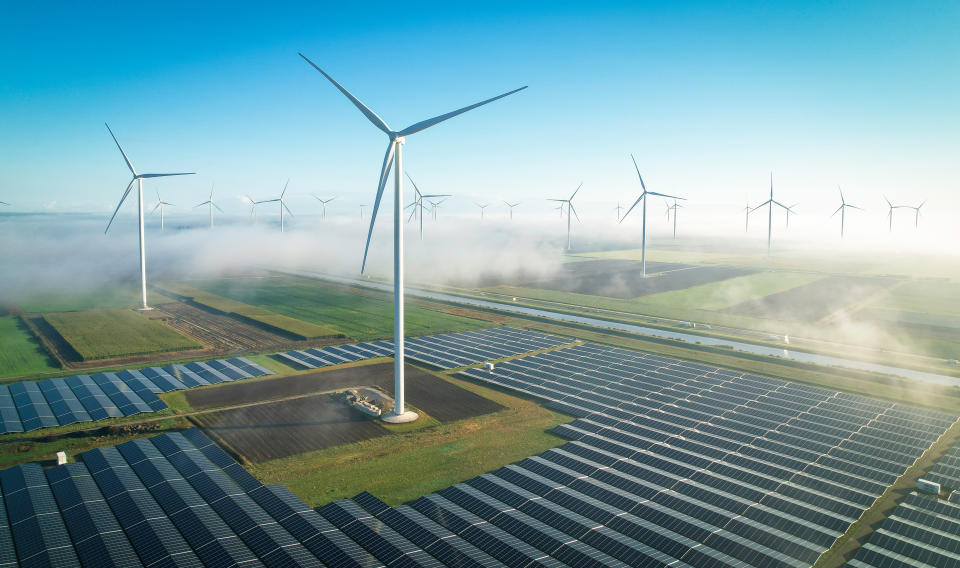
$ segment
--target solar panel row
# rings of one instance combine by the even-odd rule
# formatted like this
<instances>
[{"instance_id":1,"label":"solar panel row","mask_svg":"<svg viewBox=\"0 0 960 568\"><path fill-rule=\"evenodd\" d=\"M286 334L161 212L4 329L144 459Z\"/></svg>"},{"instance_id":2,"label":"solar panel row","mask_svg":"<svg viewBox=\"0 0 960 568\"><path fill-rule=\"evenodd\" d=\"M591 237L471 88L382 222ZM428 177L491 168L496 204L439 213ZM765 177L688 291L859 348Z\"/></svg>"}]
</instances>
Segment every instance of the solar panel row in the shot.
<instances>
[{"instance_id":1,"label":"solar panel row","mask_svg":"<svg viewBox=\"0 0 960 568\"><path fill-rule=\"evenodd\" d=\"M570 343L568 339L550 335L505 327L410 338L405 341L406 358L445 369L449 369L517 355ZM278 353L277 356L298 367L315 368L374 357L393 356L393 344L386 341L332 346Z\"/></svg>"},{"instance_id":2,"label":"solar panel row","mask_svg":"<svg viewBox=\"0 0 960 568\"><path fill-rule=\"evenodd\" d=\"M862 546L855 557L846 565L851 568L950 567L960 566L960 501L955 500L956 491L947 500L936 496L913 492L891 513L881 527L874 532L867 544ZM960 488L960 476L957 468L960 464L960 442L948 450L923 478L940 483L944 494Z\"/></svg>"},{"instance_id":3,"label":"solar panel row","mask_svg":"<svg viewBox=\"0 0 960 568\"><path fill-rule=\"evenodd\" d=\"M578 514L593 523L569 524L571 537L581 540L578 530L598 524L651 547L641 565L743 566L810 566L957 418L895 404L599 345L580 345L501 363L492 371L471 368L462 374L547 399L553 407L578 417L554 431L571 442L488 475L485 481L471 480L466 484L520 511L536 511L539 519L554 527ZM500 519L504 512L468 498L456 487L439 493L444 499L487 520Z\"/></svg>"},{"instance_id":4,"label":"solar panel row","mask_svg":"<svg viewBox=\"0 0 960 568\"><path fill-rule=\"evenodd\" d=\"M43 428L158 411L168 407L157 397L158 393L264 375L272 372L242 357L227 359L147 368L41 380L36 382L22 382L0 386L0 433L21 432Z\"/></svg>"}]
</instances>

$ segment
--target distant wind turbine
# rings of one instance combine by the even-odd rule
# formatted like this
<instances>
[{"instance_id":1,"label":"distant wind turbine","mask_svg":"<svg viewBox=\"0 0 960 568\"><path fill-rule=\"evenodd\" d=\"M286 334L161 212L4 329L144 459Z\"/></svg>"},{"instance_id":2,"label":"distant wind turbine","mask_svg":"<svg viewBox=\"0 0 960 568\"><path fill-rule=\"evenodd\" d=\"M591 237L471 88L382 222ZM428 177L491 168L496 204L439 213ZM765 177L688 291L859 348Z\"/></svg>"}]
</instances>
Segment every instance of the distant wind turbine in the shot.
<instances>
[{"instance_id":1,"label":"distant wind turbine","mask_svg":"<svg viewBox=\"0 0 960 568\"><path fill-rule=\"evenodd\" d=\"M280 208L280 231L284 233L284 211L285 209L289 215L294 216L287 206L284 200L284 196L290 180L288 179L279 197L274 199L264 200L257 202L258 204L265 203L279 202Z\"/></svg>"},{"instance_id":2,"label":"distant wind turbine","mask_svg":"<svg viewBox=\"0 0 960 568\"><path fill-rule=\"evenodd\" d=\"M793 209L797 204L798 203L794 203L786 208L786 228L789 228L789 224L790 214L792 213L796 214L793 210Z\"/></svg>"},{"instance_id":3,"label":"distant wind turbine","mask_svg":"<svg viewBox=\"0 0 960 568\"><path fill-rule=\"evenodd\" d=\"M370 206L367 204L361 204L359 205L360 211L360 216L362 222L363 220L363 212L364 208Z\"/></svg>"},{"instance_id":4,"label":"distant wind turbine","mask_svg":"<svg viewBox=\"0 0 960 568\"><path fill-rule=\"evenodd\" d=\"M477 202L473 203L478 207L480 208L481 214L481 220L485 219L484 218L484 214L485 208L489 206L489 204L485 204L475 203Z\"/></svg>"},{"instance_id":5,"label":"distant wind turbine","mask_svg":"<svg viewBox=\"0 0 960 568\"><path fill-rule=\"evenodd\" d=\"M165 231L164 230L164 210L165 206L175 206L174 204L163 201L160 197L158 189L154 191L156 191L157 199L158 200L154 207L151 211L151 214L159 208L160 212L161 232Z\"/></svg>"},{"instance_id":6,"label":"distant wind turbine","mask_svg":"<svg viewBox=\"0 0 960 568\"><path fill-rule=\"evenodd\" d=\"M520 204L520 202L514 203L512 204L506 201L502 201L508 206L509 210L509 217L511 221L512 219L513 209Z\"/></svg>"},{"instance_id":7,"label":"distant wind turbine","mask_svg":"<svg viewBox=\"0 0 960 568\"><path fill-rule=\"evenodd\" d=\"M617 216L617 220L619 221L621 217L620 215L620 211L624 208L622 208L620 202L618 202L616 207L614 208L616 212Z\"/></svg>"},{"instance_id":8,"label":"distant wind turbine","mask_svg":"<svg viewBox=\"0 0 960 568\"><path fill-rule=\"evenodd\" d=\"M645 251L646 219L647 199L644 198L648 195L684 200L684 198L674 196L650 191L646 190L639 168L633 155L631 153L631 158L633 162L641 184L642 192L635 202L623 216L620 222L622 223L632 210L643 200L642 215L642 235L641 258L641 277L645 277Z\"/></svg>"},{"instance_id":9,"label":"distant wind turbine","mask_svg":"<svg viewBox=\"0 0 960 568\"><path fill-rule=\"evenodd\" d=\"M107 128L123 157L125 162L133 177L123 194L105 230L106 235L119 209L136 183L138 187L139 248L140 258L141 293L141 310L152 309L147 305L146 294L145 244L143 202L143 179L183 175L191 175L195 172L184 173L138 174L110 128L105 122Z\"/></svg>"},{"instance_id":10,"label":"distant wind turbine","mask_svg":"<svg viewBox=\"0 0 960 568\"><path fill-rule=\"evenodd\" d=\"M840 186L838 186L838 190L840 194L841 200L841 205L834 212L831 217L835 216L839 212L841 215L841 238L845 237L844 236L845 226L845 212L846 208L851 208L863 211L863 209L854 205L850 204L846 202Z\"/></svg>"},{"instance_id":11,"label":"distant wind turbine","mask_svg":"<svg viewBox=\"0 0 960 568\"><path fill-rule=\"evenodd\" d=\"M751 212L751 208L748 200L745 207L745 232L749 232L749 213Z\"/></svg>"},{"instance_id":12,"label":"distant wind turbine","mask_svg":"<svg viewBox=\"0 0 960 568\"><path fill-rule=\"evenodd\" d=\"M322 206L322 218L325 218L326 204L338 198L335 196L325 200L320 198L316 194L311 194L314 198L321 202Z\"/></svg>"},{"instance_id":13,"label":"distant wind turbine","mask_svg":"<svg viewBox=\"0 0 960 568\"><path fill-rule=\"evenodd\" d=\"M562 207L566 204L567 212L567 245L566 249L569 253L571 249L571 214L577 217L579 223L580 220L572 204L573 199L584 183L582 182L568 199L548 199L548 201L560 202L560 206ZM562 209L561 214L562 216Z\"/></svg>"},{"instance_id":14,"label":"distant wind turbine","mask_svg":"<svg viewBox=\"0 0 960 568\"><path fill-rule=\"evenodd\" d=\"M407 176L415 190L415 200L408 207L413 207L413 214L419 213L419 234L420 240L423 240L423 220L424 208L423 201L427 198L431 198L450 197L450 194L423 194L419 189L410 175L406 173Z\"/></svg>"},{"instance_id":15,"label":"distant wind turbine","mask_svg":"<svg viewBox=\"0 0 960 568\"><path fill-rule=\"evenodd\" d=\"M212 201L212 199L214 188L213 184L212 184L210 193L207 201L200 203L193 208L195 209L204 205L208 205L209 211L209 225L211 229L214 227L213 212L214 207L222 213L224 211Z\"/></svg>"},{"instance_id":16,"label":"distant wind turbine","mask_svg":"<svg viewBox=\"0 0 960 568\"><path fill-rule=\"evenodd\" d=\"M770 177L770 196L768 200L751 209L751 212L755 211L765 206L769 206L768 215L768 255L770 251L772 235L772 209L774 205L776 205L788 211L789 211L789 208L781 203L773 199L773 192L772 171Z\"/></svg>"},{"instance_id":17,"label":"distant wind turbine","mask_svg":"<svg viewBox=\"0 0 960 568\"><path fill-rule=\"evenodd\" d=\"M449 198L445 197L446 198L436 201L428 200L431 206L431 212L433 220L436 221L437 219L437 213L440 206L443 203Z\"/></svg>"},{"instance_id":18,"label":"distant wind turbine","mask_svg":"<svg viewBox=\"0 0 960 568\"><path fill-rule=\"evenodd\" d=\"M889 228L889 232L892 232L892 225L893 213L894 209L901 208L910 208L909 206L897 205L893 205L884 195L884 198L887 203L889 208L888 213Z\"/></svg>"},{"instance_id":19,"label":"distant wind turbine","mask_svg":"<svg viewBox=\"0 0 960 568\"><path fill-rule=\"evenodd\" d=\"M677 209L684 207L680 203L679 205L675 199L673 205L668 205L668 214L671 210L673 213L673 239L676 239L677 225Z\"/></svg>"},{"instance_id":20,"label":"distant wind turbine","mask_svg":"<svg viewBox=\"0 0 960 568\"><path fill-rule=\"evenodd\" d=\"M383 418L389 422L406 422L414 420L418 417L415 412L405 412L404 373L404 273L403 269L402 182L403 165L402 160L402 151L406 136L417 133L468 111L502 98L526 88L525 86L482 101L414 124L398 131L393 130L376 114L330 76L302 54L299 55L332 83L375 126L388 136L389 141L380 173L377 192L372 212L361 270L363 273L378 209L392 165L394 169L394 341L395 403L393 413Z\"/></svg>"},{"instance_id":21,"label":"distant wind turbine","mask_svg":"<svg viewBox=\"0 0 960 568\"><path fill-rule=\"evenodd\" d=\"M915 227L918 227L918 223L920 210L926 202L924 200L920 205L915 207L911 206L907 206L907 208L910 208L915 210Z\"/></svg>"},{"instance_id":22,"label":"distant wind turbine","mask_svg":"<svg viewBox=\"0 0 960 568\"><path fill-rule=\"evenodd\" d=\"M245 195L242 199L251 205L251 215L254 225L256 225L257 218L256 213L257 206L259 202L256 201L247 195Z\"/></svg>"}]
</instances>

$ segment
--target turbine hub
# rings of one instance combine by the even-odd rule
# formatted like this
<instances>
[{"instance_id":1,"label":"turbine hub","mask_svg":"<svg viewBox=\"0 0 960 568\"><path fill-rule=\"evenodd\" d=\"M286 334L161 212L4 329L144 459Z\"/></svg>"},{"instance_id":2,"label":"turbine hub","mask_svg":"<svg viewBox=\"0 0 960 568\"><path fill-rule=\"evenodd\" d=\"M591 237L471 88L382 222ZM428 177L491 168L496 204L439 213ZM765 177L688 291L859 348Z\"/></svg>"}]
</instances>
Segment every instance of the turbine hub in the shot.
<instances>
[{"instance_id":1,"label":"turbine hub","mask_svg":"<svg viewBox=\"0 0 960 568\"><path fill-rule=\"evenodd\" d=\"M401 136L397 136L396 138L395 136L395 142L398 144L405 144L405 137Z\"/></svg>"}]
</instances>

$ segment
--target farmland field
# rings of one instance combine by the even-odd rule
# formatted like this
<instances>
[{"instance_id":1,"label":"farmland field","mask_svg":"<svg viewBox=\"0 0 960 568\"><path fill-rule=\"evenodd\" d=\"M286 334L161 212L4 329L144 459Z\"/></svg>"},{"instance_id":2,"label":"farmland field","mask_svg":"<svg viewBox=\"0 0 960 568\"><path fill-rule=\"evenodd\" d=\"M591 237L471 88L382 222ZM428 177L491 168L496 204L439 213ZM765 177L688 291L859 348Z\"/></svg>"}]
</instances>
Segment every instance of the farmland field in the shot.
<instances>
[{"instance_id":1,"label":"farmland field","mask_svg":"<svg viewBox=\"0 0 960 568\"><path fill-rule=\"evenodd\" d=\"M202 427L251 462L257 463L269 460L360 441L388 434L388 430L369 417L326 394L310 396L232 409L201 415Z\"/></svg>"},{"instance_id":2,"label":"farmland field","mask_svg":"<svg viewBox=\"0 0 960 568\"><path fill-rule=\"evenodd\" d=\"M15 376L57 370L58 368L45 352L38 342L17 317L8 315L0 317L0 376Z\"/></svg>"},{"instance_id":3,"label":"farmland field","mask_svg":"<svg viewBox=\"0 0 960 568\"><path fill-rule=\"evenodd\" d=\"M156 320L151 320L131 310L114 308L45 314L44 318L80 356L84 360L100 359L160 352L178 351L202 348L202 346Z\"/></svg>"},{"instance_id":4,"label":"farmland field","mask_svg":"<svg viewBox=\"0 0 960 568\"><path fill-rule=\"evenodd\" d=\"M124 286L107 286L93 289L65 292L58 294L35 294L17 302L18 307L27 313L44 313L113 308L132 307L140 304L139 287L136 283L130 282ZM153 305L171 301L170 299L153 291L148 291L148 302Z\"/></svg>"},{"instance_id":5,"label":"farmland field","mask_svg":"<svg viewBox=\"0 0 960 568\"><path fill-rule=\"evenodd\" d=\"M337 369L258 381L227 384L214 388L187 391L187 400L191 407L197 410L291 397L358 386L375 386L393 396L393 362ZM459 388L433 375L407 364L405 374L406 398L410 404L425 411L440 422L447 422L497 411L502 407L487 399Z\"/></svg>"},{"instance_id":6,"label":"farmland field","mask_svg":"<svg viewBox=\"0 0 960 568\"><path fill-rule=\"evenodd\" d=\"M773 319L791 321L815 322L839 310L864 299L894 284L896 280L875 278L841 277L828 277L778 293L747 301L730 307L726 310L736 314Z\"/></svg>"},{"instance_id":7,"label":"farmland field","mask_svg":"<svg viewBox=\"0 0 960 568\"><path fill-rule=\"evenodd\" d=\"M224 297L263 308L272 312L330 328L349 337L362 341L393 336L393 311L392 296L384 293L334 285L316 281L282 277L264 278L239 278L193 283L196 288ZM431 310L413 301L407 303L405 324L408 335L421 335L474 329L488 326L488 322Z\"/></svg>"}]
</instances>

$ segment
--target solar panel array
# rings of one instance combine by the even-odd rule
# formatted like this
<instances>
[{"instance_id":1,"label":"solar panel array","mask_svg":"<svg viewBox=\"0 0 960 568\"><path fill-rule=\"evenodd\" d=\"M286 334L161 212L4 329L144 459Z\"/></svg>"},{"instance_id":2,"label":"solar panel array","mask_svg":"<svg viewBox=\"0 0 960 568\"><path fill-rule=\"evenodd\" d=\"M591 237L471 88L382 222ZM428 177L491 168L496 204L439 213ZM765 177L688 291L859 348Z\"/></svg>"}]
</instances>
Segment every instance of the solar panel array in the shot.
<instances>
[{"instance_id":1,"label":"solar panel array","mask_svg":"<svg viewBox=\"0 0 960 568\"><path fill-rule=\"evenodd\" d=\"M553 430L571 442L431 497L492 522L500 518L507 533L516 509L569 536L587 544L597 527L612 530L609 554L632 565L753 566L810 566L957 418L857 396L598 345L580 345L498 364L493 372L474 368L461 374L550 400L548 405L578 418ZM631 539L631 561L611 554L623 537ZM533 534L528 538L514 534L531 545L541 536Z\"/></svg>"},{"instance_id":2,"label":"solar panel array","mask_svg":"<svg viewBox=\"0 0 960 568\"><path fill-rule=\"evenodd\" d=\"M960 442L951 448L931 469L923 478L940 484L945 493L953 492L948 499L940 499L935 496L912 492L887 518L881 527L874 532L869 541L860 548L854 559L847 563L847 568L865 568L869 567L886 568L928 567L949 568L960 566L960 500L957 492L960 488Z\"/></svg>"},{"instance_id":3,"label":"solar panel array","mask_svg":"<svg viewBox=\"0 0 960 568\"><path fill-rule=\"evenodd\" d=\"M0 387L0 433L32 431L39 428L61 426L75 423L163 410L168 406L155 395L164 392L271 374L272 372L242 357L123 371L47 379L35 382L20 382Z\"/></svg>"},{"instance_id":4,"label":"solar panel array","mask_svg":"<svg viewBox=\"0 0 960 568\"><path fill-rule=\"evenodd\" d=\"M571 339L507 327L499 327L470 331L409 338L405 342L406 358L445 369L449 369L517 355L570 343ZM340 345L278 353L277 356L290 363L303 368L316 368L364 359L393 355L393 343L386 340L352 345Z\"/></svg>"}]
</instances>

